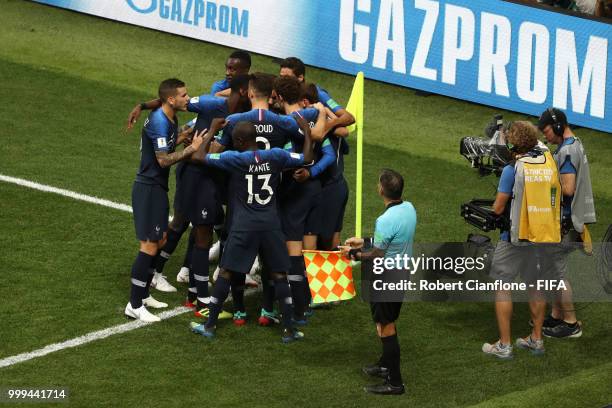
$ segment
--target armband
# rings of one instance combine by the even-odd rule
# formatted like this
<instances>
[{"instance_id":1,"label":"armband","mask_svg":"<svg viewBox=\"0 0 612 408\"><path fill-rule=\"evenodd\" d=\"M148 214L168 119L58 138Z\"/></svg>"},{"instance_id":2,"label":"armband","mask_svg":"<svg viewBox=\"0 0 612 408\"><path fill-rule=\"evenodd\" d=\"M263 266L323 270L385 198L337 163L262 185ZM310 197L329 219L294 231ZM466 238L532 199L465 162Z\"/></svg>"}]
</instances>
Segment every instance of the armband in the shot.
<instances>
[{"instance_id":1,"label":"armband","mask_svg":"<svg viewBox=\"0 0 612 408\"><path fill-rule=\"evenodd\" d=\"M147 104L143 102L144 103L140 103L140 109L143 110L147 110L148 108L147 109Z\"/></svg>"}]
</instances>

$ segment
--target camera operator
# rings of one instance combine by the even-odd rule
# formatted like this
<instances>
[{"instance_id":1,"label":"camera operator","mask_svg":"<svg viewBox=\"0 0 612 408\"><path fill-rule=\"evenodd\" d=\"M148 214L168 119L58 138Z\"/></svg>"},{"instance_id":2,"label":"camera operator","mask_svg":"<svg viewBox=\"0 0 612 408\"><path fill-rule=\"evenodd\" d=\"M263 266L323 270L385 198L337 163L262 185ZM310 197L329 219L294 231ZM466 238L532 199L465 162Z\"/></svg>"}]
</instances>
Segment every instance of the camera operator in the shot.
<instances>
[{"instance_id":1,"label":"camera operator","mask_svg":"<svg viewBox=\"0 0 612 408\"><path fill-rule=\"evenodd\" d=\"M562 229L563 235L561 248L556 257L557 277L564 280L566 288L560 292L553 303L551 314L544 321L544 333L545 337L564 338L576 338L582 336L582 329L580 324L577 320L572 299L571 287L565 276L567 272L567 260L570 253L584 242L591 243L588 234L587 224L596 222L595 210L588 161L582 143L573 133L568 124L566 116L561 110L554 108L549 108L541 114L537 125L546 138L547 142L557 145L554 157L559 170L562 195Z\"/></svg>"},{"instance_id":2,"label":"camera operator","mask_svg":"<svg viewBox=\"0 0 612 408\"><path fill-rule=\"evenodd\" d=\"M550 270L550 262L547 248L542 247L541 243L560 243L560 188L556 165L549 151L538 148L537 129L528 121L511 122L504 131L506 143L515 160L503 168L493 209L499 215L510 212L510 231L502 231L493 256L491 272L491 277L504 283L512 283L519 273L526 284L534 282L539 275L538 269L546 273ZM495 309L500 338L492 344L486 343L481 347L483 352L505 360L513 357L513 348L511 340L511 320L513 307L511 291L500 290L495 292ZM542 327L544 318L546 303L541 293L533 289L529 289L529 305L534 328L530 335L516 340L516 347L530 350L534 354L544 354Z\"/></svg>"},{"instance_id":3,"label":"camera operator","mask_svg":"<svg viewBox=\"0 0 612 408\"><path fill-rule=\"evenodd\" d=\"M344 255L354 260L364 261L370 261L376 258L393 258L397 256L412 256L412 247L417 219L416 211L410 202L402 200L404 181L400 174L392 170L384 169L379 176L378 191L385 205L385 212L377 218L373 243L373 248L369 250L364 250L364 239L356 237L347 239L344 246L340 247ZM365 386L365 391L376 394L391 395L396 395L405 393L400 370L400 348L397 336L395 321L399 318L402 303L389 301L379 302L371 301L371 308L372 317L376 325L378 335L382 341L383 353L379 360L376 364L364 367L362 371L369 376L385 378L385 382L381 384ZM387 271L396 276L401 271Z\"/></svg>"}]
</instances>

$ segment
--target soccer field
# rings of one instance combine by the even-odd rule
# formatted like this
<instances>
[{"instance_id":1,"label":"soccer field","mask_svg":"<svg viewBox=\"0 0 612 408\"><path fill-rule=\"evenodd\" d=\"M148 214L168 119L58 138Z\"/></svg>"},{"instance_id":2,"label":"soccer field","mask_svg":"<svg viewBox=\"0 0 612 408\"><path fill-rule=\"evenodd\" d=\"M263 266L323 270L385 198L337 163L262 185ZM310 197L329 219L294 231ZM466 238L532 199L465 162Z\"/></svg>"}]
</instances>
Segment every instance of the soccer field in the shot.
<instances>
[{"instance_id":1,"label":"soccer field","mask_svg":"<svg viewBox=\"0 0 612 408\"><path fill-rule=\"evenodd\" d=\"M305 341L283 346L275 329L258 327L253 319L240 329L225 320L213 342L189 333L190 313L180 313L161 322L0 368L0 388L69 388L69 406L149 406L153 407L218 406L300 406L529 407L602 407L612 402L612 339L612 303L578 304L578 316L585 326L581 339L546 340L547 355L540 359L518 350L513 361L498 361L480 353L482 342L496 340L497 330L492 303L406 303L398 323L406 394L396 399L366 395L361 388L370 381L359 372L362 365L376 361L380 348L366 303L359 299L316 313L305 330ZM124 132L126 117L136 103L154 98L160 81L171 76L184 80L192 96L208 92L213 81L224 78L224 62L231 49L18 0L0 0L0 93L2 97L0 174L129 205L133 179L138 166L141 119L133 132ZM137 246L130 212L0 181L0 263L3 269L0 290L0 360L125 323L123 312L129 293L129 274ZM366 80L364 144L364 234L371 234L376 216L384 209L375 187L379 169L387 167L400 171L406 179L405 199L412 201L418 213L417 242L462 242L473 229L459 217L459 205L472 198L494 197L496 177L480 177L458 153L459 138L479 134L496 112L511 120L534 118L440 96L418 97L412 90ZM599 223L591 230L595 241L601 238L612 219L612 135L579 127L576 131L588 152ZM354 78L309 67L308 80L322 85L340 102L346 104ZM351 237L354 227L355 143L352 139L345 172L351 191L342 238ZM513 337L529 333L527 304L516 305L513 320ZM254 54L252 71L277 73L279 67L271 58ZM181 305L187 287L181 286L178 293L154 293L172 309ZM184 239L165 269L172 282L182 263ZM257 316L257 294L247 299L248 315ZM179 119L182 124L194 115L184 114Z\"/></svg>"}]
</instances>

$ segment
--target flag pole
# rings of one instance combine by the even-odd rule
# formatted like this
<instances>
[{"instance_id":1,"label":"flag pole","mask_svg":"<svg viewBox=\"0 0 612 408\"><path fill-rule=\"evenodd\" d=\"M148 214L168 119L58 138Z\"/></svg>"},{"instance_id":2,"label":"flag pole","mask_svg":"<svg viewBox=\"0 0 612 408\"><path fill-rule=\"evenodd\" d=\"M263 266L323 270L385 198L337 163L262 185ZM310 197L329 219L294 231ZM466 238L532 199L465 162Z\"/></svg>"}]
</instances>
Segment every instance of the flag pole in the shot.
<instances>
[{"instance_id":1,"label":"flag pole","mask_svg":"<svg viewBox=\"0 0 612 408\"><path fill-rule=\"evenodd\" d=\"M356 202L355 237L361 237L362 231L362 188L363 166L363 130L364 108L364 74L360 71L356 76L352 91L347 106L347 110L355 117L355 123L348 127L349 132L357 131L357 135L356 146L357 150L356 161Z\"/></svg>"}]
</instances>

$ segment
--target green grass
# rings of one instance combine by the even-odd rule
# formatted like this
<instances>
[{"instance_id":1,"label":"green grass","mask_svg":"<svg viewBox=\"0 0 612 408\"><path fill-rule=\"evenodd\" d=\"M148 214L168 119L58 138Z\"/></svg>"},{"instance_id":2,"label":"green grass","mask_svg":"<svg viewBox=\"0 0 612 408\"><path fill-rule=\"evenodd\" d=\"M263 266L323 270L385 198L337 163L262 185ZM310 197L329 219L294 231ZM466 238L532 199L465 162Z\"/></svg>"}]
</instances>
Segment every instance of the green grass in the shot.
<instances>
[{"instance_id":1,"label":"green grass","mask_svg":"<svg viewBox=\"0 0 612 408\"><path fill-rule=\"evenodd\" d=\"M610 402L610 304L580 305L579 318L585 322L585 335L577 341L547 341L547 357L538 359L519 352L515 360L506 364L480 355L480 344L497 336L492 304L406 303L400 321L403 372L409 393L397 400L369 397L360 390L367 380L359 374L359 367L376 359L379 347L365 302L357 301L315 314L304 342L283 348L276 332L251 325L240 329L224 324L216 341L208 343L188 333L189 315L178 316L163 323L57 353L0 370L0 387L65 385L71 389L71 406L187 406L204 403L213 406L234 406L246 402L254 406L379 406L575 406L598 407ZM134 104L153 96L160 80L174 75L186 81L192 94L205 93L213 81L223 76L223 62L230 49L16 0L0 0L0 70L2 98L0 172L129 204L131 185L138 163L139 131L123 132L124 120ZM0 182L0 263L3 267L3 283L0 287L0 359L124 322L121 311L127 300L130 266L137 249L130 214ZM484 125L499 110L438 96L419 98L408 90L367 80L364 164L364 231L371 231L382 206L374 188L379 168L393 167L406 176L407 198L415 204L419 218L417 237L419 242L464 241L471 229L458 216L459 204L472 198L493 196L496 178L479 178L458 153L458 141L462 136L480 134ZM612 139L609 134L578 129L589 155L599 221L592 234L600 238L610 221L612 206L609 171L612 164ZM309 67L308 79L322 84L338 100L345 103L353 83L349 77ZM517 335L526 333L527 306L517 305L513 322ZM269 57L255 56L253 69L276 73L277 67ZM183 243L166 268L171 278L182 262ZM354 230L354 198L350 197L344 236ZM353 187L355 154L347 155L346 176ZM180 304L183 292L158 296L174 305ZM254 314L258 299L249 299L249 313ZM525 116L503 111L506 118L519 119Z\"/></svg>"}]
</instances>

